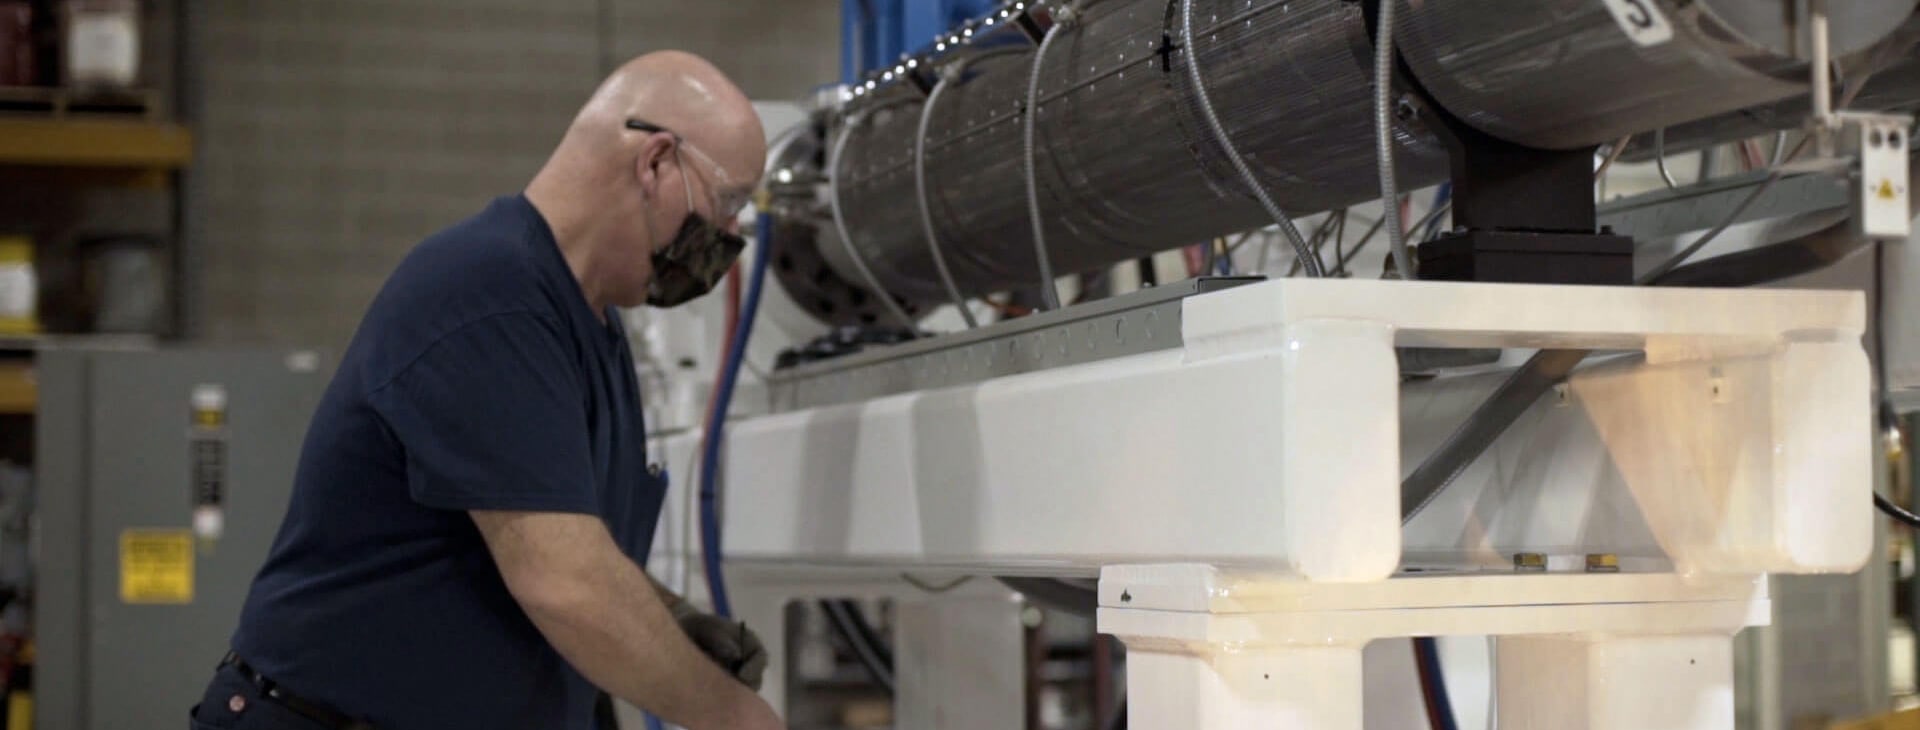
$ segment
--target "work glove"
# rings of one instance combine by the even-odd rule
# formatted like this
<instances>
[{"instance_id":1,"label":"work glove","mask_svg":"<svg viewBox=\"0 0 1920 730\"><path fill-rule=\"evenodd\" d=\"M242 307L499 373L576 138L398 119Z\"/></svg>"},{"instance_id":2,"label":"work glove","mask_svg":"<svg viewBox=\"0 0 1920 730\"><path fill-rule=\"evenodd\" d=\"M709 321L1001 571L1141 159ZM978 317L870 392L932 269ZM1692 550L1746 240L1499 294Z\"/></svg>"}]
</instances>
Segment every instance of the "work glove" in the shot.
<instances>
[{"instance_id":1,"label":"work glove","mask_svg":"<svg viewBox=\"0 0 1920 730\"><path fill-rule=\"evenodd\" d=\"M743 623L701 611L687 603L681 602L671 607L673 617L690 640L721 667L745 685L757 692L761 687L764 672L768 663L768 655L759 637Z\"/></svg>"}]
</instances>

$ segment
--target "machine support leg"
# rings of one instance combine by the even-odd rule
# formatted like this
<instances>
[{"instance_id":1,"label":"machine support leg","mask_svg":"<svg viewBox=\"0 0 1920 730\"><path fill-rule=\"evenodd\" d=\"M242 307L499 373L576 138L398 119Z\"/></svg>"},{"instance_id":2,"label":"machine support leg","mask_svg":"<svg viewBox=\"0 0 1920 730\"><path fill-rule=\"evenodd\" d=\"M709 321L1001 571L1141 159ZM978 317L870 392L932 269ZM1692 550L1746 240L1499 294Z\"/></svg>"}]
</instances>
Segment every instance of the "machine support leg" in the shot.
<instances>
[{"instance_id":1,"label":"machine support leg","mask_svg":"<svg viewBox=\"0 0 1920 730\"><path fill-rule=\"evenodd\" d=\"M1025 714L1024 691L1025 646L1021 620L1022 603L1003 594L899 602L895 604L896 634L895 660L897 695L895 699L896 727L936 730L1000 730L1023 727Z\"/></svg>"},{"instance_id":2,"label":"machine support leg","mask_svg":"<svg viewBox=\"0 0 1920 730\"><path fill-rule=\"evenodd\" d=\"M1166 649L1129 646L1127 674L1129 727L1166 728L1329 730L1363 730L1362 645L1356 645L1249 648L1224 645L1180 646Z\"/></svg>"},{"instance_id":3,"label":"machine support leg","mask_svg":"<svg viewBox=\"0 0 1920 730\"><path fill-rule=\"evenodd\" d=\"M1502 727L1553 728L1564 730L1732 730L1735 726L1731 635L1724 634L1654 636L1591 636L1569 635L1499 637L1496 641L1496 679L1499 723Z\"/></svg>"}]
</instances>

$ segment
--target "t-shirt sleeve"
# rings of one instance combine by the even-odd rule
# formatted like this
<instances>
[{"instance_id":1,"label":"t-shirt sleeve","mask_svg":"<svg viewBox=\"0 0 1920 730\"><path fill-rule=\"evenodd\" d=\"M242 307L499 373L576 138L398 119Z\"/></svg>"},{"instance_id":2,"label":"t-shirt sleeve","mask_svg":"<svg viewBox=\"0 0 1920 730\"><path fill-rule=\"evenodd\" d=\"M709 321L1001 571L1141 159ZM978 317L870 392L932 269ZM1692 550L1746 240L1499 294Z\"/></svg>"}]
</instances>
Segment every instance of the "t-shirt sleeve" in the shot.
<instances>
[{"instance_id":1,"label":"t-shirt sleeve","mask_svg":"<svg viewBox=\"0 0 1920 730\"><path fill-rule=\"evenodd\" d=\"M368 394L370 405L384 420L404 449L410 495L419 504L440 509L597 513L584 387L571 352L550 321L530 312L494 315L464 325L436 341L391 379Z\"/></svg>"}]
</instances>

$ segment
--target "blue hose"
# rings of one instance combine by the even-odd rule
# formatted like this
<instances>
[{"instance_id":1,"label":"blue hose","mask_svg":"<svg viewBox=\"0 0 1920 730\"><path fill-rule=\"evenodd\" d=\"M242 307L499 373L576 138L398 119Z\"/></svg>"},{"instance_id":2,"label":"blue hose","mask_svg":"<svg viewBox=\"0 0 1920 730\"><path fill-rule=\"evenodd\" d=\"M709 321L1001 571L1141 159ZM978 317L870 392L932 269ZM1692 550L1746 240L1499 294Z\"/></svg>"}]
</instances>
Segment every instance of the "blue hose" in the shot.
<instances>
[{"instance_id":1,"label":"blue hose","mask_svg":"<svg viewBox=\"0 0 1920 730\"><path fill-rule=\"evenodd\" d=\"M1431 725L1436 730L1458 730L1457 720L1453 712L1440 660L1437 642L1433 637L1414 637L1415 654Z\"/></svg>"},{"instance_id":2,"label":"blue hose","mask_svg":"<svg viewBox=\"0 0 1920 730\"><path fill-rule=\"evenodd\" d=\"M750 277L737 328L729 345L728 358L724 364L713 411L705 427L699 487L699 514L701 530L702 561L714 612L721 617L732 618L732 613L723 575L719 517L717 508L716 477L719 468L725 422L737 380L743 365L771 254L772 218L763 212L756 219L756 249Z\"/></svg>"},{"instance_id":3,"label":"blue hose","mask_svg":"<svg viewBox=\"0 0 1920 730\"><path fill-rule=\"evenodd\" d=\"M646 730L665 730L665 726L663 722L653 715L651 713L644 715Z\"/></svg>"},{"instance_id":4,"label":"blue hose","mask_svg":"<svg viewBox=\"0 0 1920 730\"><path fill-rule=\"evenodd\" d=\"M1451 202L1452 182L1442 182L1437 189L1430 210L1437 210ZM1435 215L1421 235L1421 240L1425 241L1433 239L1439 235L1443 216Z\"/></svg>"}]
</instances>

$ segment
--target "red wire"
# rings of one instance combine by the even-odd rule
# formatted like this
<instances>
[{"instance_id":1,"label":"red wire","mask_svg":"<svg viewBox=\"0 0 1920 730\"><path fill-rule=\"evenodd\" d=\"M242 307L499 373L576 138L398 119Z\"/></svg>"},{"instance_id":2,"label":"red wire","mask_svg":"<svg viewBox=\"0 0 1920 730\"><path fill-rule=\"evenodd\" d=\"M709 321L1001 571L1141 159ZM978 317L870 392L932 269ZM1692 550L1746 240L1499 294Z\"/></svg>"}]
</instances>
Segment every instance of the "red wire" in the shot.
<instances>
[{"instance_id":1,"label":"red wire","mask_svg":"<svg viewBox=\"0 0 1920 730\"><path fill-rule=\"evenodd\" d=\"M1200 244L1196 244L1182 248L1183 259L1187 270L1187 275L1191 277L1200 275L1205 265L1204 252Z\"/></svg>"}]
</instances>

